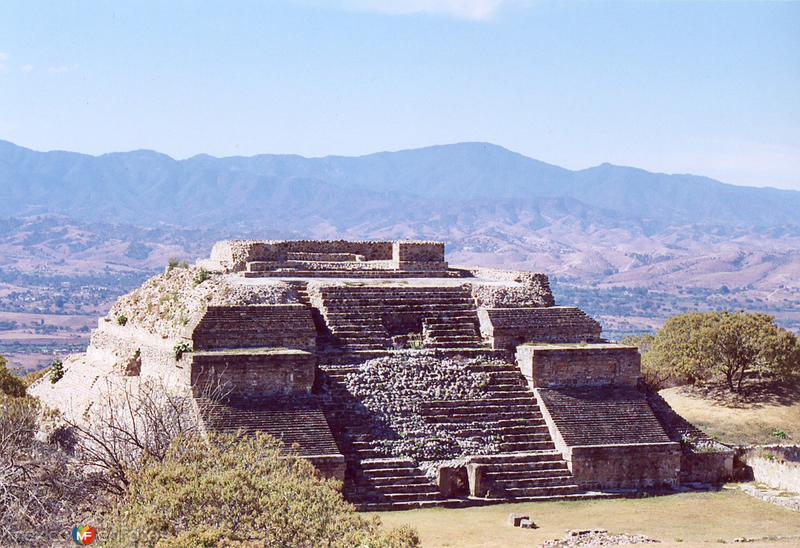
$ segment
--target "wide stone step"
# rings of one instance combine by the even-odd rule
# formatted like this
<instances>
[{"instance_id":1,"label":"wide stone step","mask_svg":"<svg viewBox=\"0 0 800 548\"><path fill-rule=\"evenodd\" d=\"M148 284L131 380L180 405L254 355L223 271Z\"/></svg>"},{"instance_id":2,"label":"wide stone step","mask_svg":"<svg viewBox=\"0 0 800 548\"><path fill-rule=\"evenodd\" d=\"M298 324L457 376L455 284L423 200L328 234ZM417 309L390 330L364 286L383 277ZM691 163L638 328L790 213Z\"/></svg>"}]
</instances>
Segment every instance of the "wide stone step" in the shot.
<instances>
[{"instance_id":1,"label":"wide stone step","mask_svg":"<svg viewBox=\"0 0 800 548\"><path fill-rule=\"evenodd\" d=\"M537 431L526 433L508 433L504 431L499 432L503 444L512 443L541 442L544 441L549 443L551 442L549 432L545 429L542 431Z\"/></svg>"},{"instance_id":2,"label":"wide stone step","mask_svg":"<svg viewBox=\"0 0 800 548\"><path fill-rule=\"evenodd\" d=\"M366 284L361 286L347 285L327 285L319 288L320 293L325 297L360 297L395 296L401 295L408 297L456 297L471 298L471 290L466 286L461 285L451 286L430 286L430 287L389 284L379 286Z\"/></svg>"},{"instance_id":3,"label":"wide stone step","mask_svg":"<svg viewBox=\"0 0 800 548\"><path fill-rule=\"evenodd\" d=\"M533 472L544 470L552 471L553 470L560 470L566 466L566 462L562 460L549 460L551 461L531 462L518 462L496 463L492 464L485 472L487 474L493 474L496 476L501 476L505 474L517 474L521 476Z\"/></svg>"},{"instance_id":4,"label":"wide stone step","mask_svg":"<svg viewBox=\"0 0 800 548\"><path fill-rule=\"evenodd\" d=\"M454 401L452 405L441 404L428 406L424 404L420 411L424 415L435 415L443 412L461 415L480 414L511 413L513 417L521 414L538 413L539 409L535 402L528 400L523 402L501 403L473 401Z\"/></svg>"},{"instance_id":5,"label":"wide stone step","mask_svg":"<svg viewBox=\"0 0 800 548\"><path fill-rule=\"evenodd\" d=\"M323 295L323 300L327 306L340 306L361 305L380 304L391 305L414 304L425 305L429 304L442 305L451 305L455 304L462 305L466 304L475 307L474 301L458 296L452 296L448 295L444 296L430 295L407 296L390 294L370 297L360 296L331 296Z\"/></svg>"},{"instance_id":6,"label":"wide stone step","mask_svg":"<svg viewBox=\"0 0 800 548\"><path fill-rule=\"evenodd\" d=\"M533 463L547 461L562 460L561 454L555 451L540 451L536 452L512 453L501 453L490 455L473 456L469 458L470 462L478 464L493 464L491 465L506 464Z\"/></svg>"},{"instance_id":7,"label":"wide stone step","mask_svg":"<svg viewBox=\"0 0 800 548\"><path fill-rule=\"evenodd\" d=\"M371 474L368 476L359 476L365 481L369 481L373 486L390 485L409 485L413 484L422 485L432 485L425 475L413 475L415 474L402 475L398 474L378 476Z\"/></svg>"},{"instance_id":8,"label":"wide stone step","mask_svg":"<svg viewBox=\"0 0 800 548\"><path fill-rule=\"evenodd\" d=\"M518 488L536 488L558 486L571 485L574 481L571 475L567 474L555 475L536 477L509 479L505 477L500 477L494 480L494 484L505 491ZM545 471L552 474L554 471Z\"/></svg>"},{"instance_id":9,"label":"wide stone step","mask_svg":"<svg viewBox=\"0 0 800 548\"><path fill-rule=\"evenodd\" d=\"M450 335L446 336L430 337L435 342L441 343L452 342L472 342L480 339L474 334L470 335Z\"/></svg>"},{"instance_id":10,"label":"wide stone step","mask_svg":"<svg viewBox=\"0 0 800 548\"><path fill-rule=\"evenodd\" d=\"M425 344L424 347L434 349L441 349L445 350L450 349L465 349L480 348L482 347L482 343L478 341L472 342L430 342Z\"/></svg>"},{"instance_id":11,"label":"wide stone step","mask_svg":"<svg viewBox=\"0 0 800 548\"><path fill-rule=\"evenodd\" d=\"M544 441L502 442L499 445L500 450L505 452L524 451L547 450L554 449L554 443L549 440Z\"/></svg>"},{"instance_id":12,"label":"wide stone step","mask_svg":"<svg viewBox=\"0 0 800 548\"><path fill-rule=\"evenodd\" d=\"M580 492L580 486L573 484L566 484L557 486L533 487L507 488L503 490L503 494L507 497L512 498L516 498L546 496L561 496Z\"/></svg>"},{"instance_id":13,"label":"wide stone step","mask_svg":"<svg viewBox=\"0 0 800 548\"><path fill-rule=\"evenodd\" d=\"M448 416L443 414L439 415L426 416L425 420L430 423L439 425L443 427L450 427L450 425L470 423L492 423L496 424L499 418L503 418L498 414L452 414ZM543 419L531 419L526 422L535 425L545 424ZM514 415L512 412L507 415Z\"/></svg>"},{"instance_id":14,"label":"wide stone step","mask_svg":"<svg viewBox=\"0 0 800 548\"><path fill-rule=\"evenodd\" d=\"M484 476L494 481L499 479L510 480L515 480L539 477L564 476L568 474L568 467L565 461L545 461L533 465L509 464L504 469L494 468L484 472Z\"/></svg>"},{"instance_id":15,"label":"wide stone step","mask_svg":"<svg viewBox=\"0 0 800 548\"><path fill-rule=\"evenodd\" d=\"M380 481L380 478L388 478L401 477L406 478L415 477L419 477L420 473L419 469L415 467L387 467L383 468L372 468L358 471L357 475L370 478L371 480Z\"/></svg>"},{"instance_id":16,"label":"wide stone step","mask_svg":"<svg viewBox=\"0 0 800 548\"><path fill-rule=\"evenodd\" d=\"M327 278L358 279L362 278L375 279L426 278L456 278L461 277L461 273L456 271L442 270L426 270L422 271L400 270L359 269L347 270L304 270L284 268L268 271L251 271L247 270L240 273L241 277L250 278Z\"/></svg>"},{"instance_id":17,"label":"wide stone step","mask_svg":"<svg viewBox=\"0 0 800 548\"><path fill-rule=\"evenodd\" d=\"M405 467L408 468L416 468L416 463L411 459L404 457L388 457L386 458L361 460L359 464L360 468L364 470Z\"/></svg>"},{"instance_id":18,"label":"wide stone step","mask_svg":"<svg viewBox=\"0 0 800 548\"><path fill-rule=\"evenodd\" d=\"M439 496L438 488L430 483L405 483L391 484L370 482L370 487L376 492L388 495L399 494L420 494L429 495L433 494Z\"/></svg>"}]
</instances>

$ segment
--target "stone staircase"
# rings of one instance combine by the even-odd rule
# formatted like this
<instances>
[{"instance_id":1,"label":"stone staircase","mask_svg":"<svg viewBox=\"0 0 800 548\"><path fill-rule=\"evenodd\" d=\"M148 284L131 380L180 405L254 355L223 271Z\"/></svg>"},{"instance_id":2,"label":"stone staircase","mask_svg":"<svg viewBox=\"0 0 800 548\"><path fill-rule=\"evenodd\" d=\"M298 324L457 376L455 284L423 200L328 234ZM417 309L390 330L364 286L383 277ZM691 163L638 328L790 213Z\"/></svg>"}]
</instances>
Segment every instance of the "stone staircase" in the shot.
<instances>
[{"instance_id":1,"label":"stone staircase","mask_svg":"<svg viewBox=\"0 0 800 548\"><path fill-rule=\"evenodd\" d=\"M404 458L384 457L373 444L384 437L381 426L363 412L363 406L346 388L345 379L348 374L357 371L357 366L322 366L320 384L323 406L328 423L346 462L345 488L343 494L361 510L404 509L434 505L442 498L437 488L412 459Z\"/></svg>"},{"instance_id":2,"label":"stone staircase","mask_svg":"<svg viewBox=\"0 0 800 548\"><path fill-rule=\"evenodd\" d=\"M574 482L565 462L558 451L523 452L514 452L471 457L470 463L483 466L483 482L486 492L478 494L490 499L526 499L560 497L578 494L581 490Z\"/></svg>"},{"instance_id":3,"label":"stone staircase","mask_svg":"<svg viewBox=\"0 0 800 548\"><path fill-rule=\"evenodd\" d=\"M481 348L482 343L479 333L476 306L469 287L463 286L423 287L404 286L329 286L320 288L323 315L331 332L344 350L372 350L385 349L392 346L388 327L399 323L407 326L407 332L423 332L426 347L434 348Z\"/></svg>"},{"instance_id":4,"label":"stone staircase","mask_svg":"<svg viewBox=\"0 0 800 548\"><path fill-rule=\"evenodd\" d=\"M487 364L469 367L469 371L487 374L486 397L481 399L437 400L426 402L421 406L420 413L424 420L462 439L479 443L489 434L500 440L495 454L468 457L470 462L481 465L487 490L483 495L488 499L533 499L574 495L581 490L573 482L565 461L555 449L535 398L514 363L500 366ZM357 365L321 366L318 388L328 422L347 463L345 495L361 509L401 509L448 504L459 504L458 500L446 500L413 460L405 457L389 457L380 449L381 441L392 438L348 390L346 384L347 375L358 370Z\"/></svg>"}]
</instances>

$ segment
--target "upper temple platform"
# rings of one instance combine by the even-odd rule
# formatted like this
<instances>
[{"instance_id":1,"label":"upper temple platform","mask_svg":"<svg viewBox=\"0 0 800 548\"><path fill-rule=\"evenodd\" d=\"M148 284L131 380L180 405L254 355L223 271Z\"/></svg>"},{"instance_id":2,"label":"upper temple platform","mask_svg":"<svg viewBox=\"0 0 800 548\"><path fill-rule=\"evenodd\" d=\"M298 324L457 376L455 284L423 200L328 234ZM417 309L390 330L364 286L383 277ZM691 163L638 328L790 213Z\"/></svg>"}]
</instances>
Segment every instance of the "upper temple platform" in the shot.
<instances>
[{"instance_id":1,"label":"upper temple platform","mask_svg":"<svg viewBox=\"0 0 800 548\"><path fill-rule=\"evenodd\" d=\"M291 241L259 241L229 240L215 243L209 260L203 262L202 266L216 270L239 272L246 278L285 278L289 277L334 278L456 278L470 276L467 271L449 268L445 259L445 247L443 242L413 241L327 241L313 240Z\"/></svg>"}]
</instances>

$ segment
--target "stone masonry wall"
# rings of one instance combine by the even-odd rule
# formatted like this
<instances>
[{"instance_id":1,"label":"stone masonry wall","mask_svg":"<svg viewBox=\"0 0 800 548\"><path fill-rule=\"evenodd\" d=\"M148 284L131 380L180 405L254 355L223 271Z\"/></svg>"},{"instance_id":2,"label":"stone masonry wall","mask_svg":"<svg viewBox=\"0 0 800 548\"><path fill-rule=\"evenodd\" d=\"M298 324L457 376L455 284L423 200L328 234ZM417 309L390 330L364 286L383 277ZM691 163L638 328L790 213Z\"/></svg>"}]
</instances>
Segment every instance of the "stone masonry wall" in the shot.
<instances>
[{"instance_id":1,"label":"stone masonry wall","mask_svg":"<svg viewBox=\"0 0 800 548\"><path fill-rule=\"evenodd\" d=\"M386 241L305 240L291 241L263 241L230 240L217 242L212 249L211 260L220 264L225 270L234 271L243 270L248 261L286 261L288 252L311 253L349 253L363 256L365 260L392 260L393 248L393 243Z\"/></svg>"},{"instance_id":2,"label":"stone masonry wall","mask_svg":"<svg viewBox=\"0 0 800 548\"><path fill-rule=\"evenodd\" d=\"M482 335L491 340L493 348L510 350L521 344L532 342L557 343L576 343L597 342L601 340L601 325L576 307L529 307L527 308L485 308L478 310Z\"/></svg>"},{"instance_id":3,"label":"stone masonry wall","mask_svg":"<svg viewBox=\"0 0 800 548\"><path fill-rule=\"evenodd\" d=\"M764 446L762 447L754 447L743 451L740 458L749 466L752 471L754 481L764 484L773 488L788 491L795 493L800 493L800 446Z\"/></svg>"},{"instance_id":4,"label":"stone masonry wall","mask_svg":"<svg viewBox=\"0 0 800 548\"><path fill-rule=\"evenodd\" d=\"M550 288L548 277L542 273L514 271L506 271L494 269L481 268L479 269L469 269L465 271L468 275L497 283L481 283L477 280L473 285L473 295L479 307L492 308L525 307L549 307L554 305L555 301Z\"/></svg>"},{"instance_id":5,"label":"stone masonry wall","mask_svg":"<svg viewBox=\"0 0 800 548\"><path fill-rule=\"evenodd\" d=\"M257 399L272 395L300 392L310 393L314 382L316 367L316 355L307 352L295 350L267 352L196 352L192 354L190 367L192 386L198 396L218 385L232 398Z\"/></svg>"},{"instance_id":6,"label":"stone masonry wall","mask_svg":"<svg viewBox=\"0 0 800 548\"><path fill-rule=\"evenodd\" d=\"M565 345L546 345L527 344L517 347L517 362L522 373L533 387L584 386L637 386L640 374L640 356L636 347L611 344Z\"/></svg>"},{"instance_id":7,"label":"stone masonry wall","mask_svg":"<svg viewBox=\"0 0 800 548\"><path fill-rule=\"evenodd\" d=\"M587 489L598 488L641 488L677 485L681 459L680 444L670 442L654 444L640 444L572 447L566 459L576 483Z\"/></svg>"},{"instance_id":8,"label":"stone masonry wall","mask_svg":"<svg viewBox=\"0 0 800 548\"><path fill-rule=\"evenodd\" d=\"M316 345L316 331L309 308L298 304L247 306L209 306L202 318L196 326L192 335L195 350L271 347L279 347L309 350L314 350Z\"/></svg>"},{"instance_id":9,"label":"stone masonry wall","mask_svg":"<svg viewBox=\"0 0 800 548\"><path fill-rule=\"evenodd\" d=\"M446 268L445 255L445 246L442 242L398 241L393 243L392 250L392 259L394 267L403 270L419 270L442 269Z\"/></svg>"}]
</instances>

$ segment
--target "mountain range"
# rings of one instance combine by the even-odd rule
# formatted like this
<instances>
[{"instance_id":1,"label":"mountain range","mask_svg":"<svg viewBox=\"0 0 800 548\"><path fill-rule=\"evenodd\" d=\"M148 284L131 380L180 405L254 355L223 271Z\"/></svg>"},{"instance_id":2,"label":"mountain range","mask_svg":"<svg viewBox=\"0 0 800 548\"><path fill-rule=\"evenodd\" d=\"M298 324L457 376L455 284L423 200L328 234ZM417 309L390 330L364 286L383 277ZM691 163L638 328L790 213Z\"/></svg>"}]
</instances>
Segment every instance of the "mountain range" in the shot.
<instances>
[{"instance_id":1,"label":"mountain range","mask_svg":"<svg viewBox=\"0 0 800 548\"><path fill-rule=\"evenodd\" d=\"M85 226L83 230L64 231L60 237L90 232L89 225L137 228L115 234L143 234L140 228L167 230L199 229L195 244L207 245L215 237L418 238L446 240L452 263L544 270L563 278L593 285L726 287L761 291L800 290L800 191L734 186L696 175L669 175L607 164L573 172L487 143L463 143L353 157L306 158L294 155L266 155L218 158L202 154L182 161L147 150L93 156L69 152L37 152L0 140L0 217L8 218L4 235L0 234L0 268L24 268L25 247L13 232L31 224L30 219L63 218L66 226ZM134 268L154 268L163 264L163 243L122 240L112 266L125 263ZM97 230L96 268L109 268L107 239L114 230ZM62 243L38 252L53 254L52 263L70 258L70 242ZM91 247L81 249L81 257L91 257ZM186 253L195 253L198 245L185 245ZM139 252L128 253L125 246L139 246Z\"/></svg>"}]
</instances>

